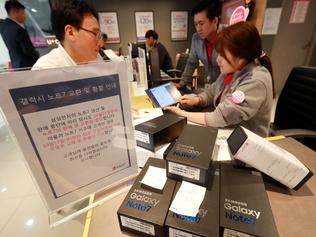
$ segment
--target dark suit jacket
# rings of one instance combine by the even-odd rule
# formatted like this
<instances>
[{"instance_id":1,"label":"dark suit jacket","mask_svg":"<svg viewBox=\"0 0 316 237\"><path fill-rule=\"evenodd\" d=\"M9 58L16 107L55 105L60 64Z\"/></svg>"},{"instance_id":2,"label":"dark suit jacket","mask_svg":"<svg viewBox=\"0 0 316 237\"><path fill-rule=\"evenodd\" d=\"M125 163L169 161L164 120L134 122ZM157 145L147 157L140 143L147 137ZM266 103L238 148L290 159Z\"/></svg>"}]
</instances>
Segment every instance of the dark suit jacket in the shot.
<instances>
[{"instance_id":1,"label":"dark suit jacket","mask_svg":"<svg viewBox=\"0 0 316 237\"><path fill-rule=\"evenodd\" d=\"M160 70L161 70L167 73L168 70L173 69L172 61L170 56L167 50L164 45L159 42L153 47L157 47L158 52L159 56L159 58Z\"/></svg>"},{"instance_id":2,"label":"dark suit jacket","mask_svg":"<svg viewBox=\"0 0 316 237\"><path fill-rule=\"evenodd\" d=\"M4 42L9 52L11 62L14 68L32 67L39 57L39 53L35 49L32 43L26 30L18 24L12 20L8 18L0 21L0 32L2 36Z\"/></svg>"}]
</instances>

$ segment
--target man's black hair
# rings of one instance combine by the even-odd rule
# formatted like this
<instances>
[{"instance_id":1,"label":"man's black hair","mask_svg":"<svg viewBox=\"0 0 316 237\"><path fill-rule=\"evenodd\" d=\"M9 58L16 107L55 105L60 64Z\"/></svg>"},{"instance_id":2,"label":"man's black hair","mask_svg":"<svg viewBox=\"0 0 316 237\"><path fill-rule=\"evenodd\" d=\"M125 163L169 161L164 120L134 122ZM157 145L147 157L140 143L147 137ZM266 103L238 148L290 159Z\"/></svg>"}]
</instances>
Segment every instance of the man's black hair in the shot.
<instances>
[{"instance_id":1,"label":"man's black hair","mask_svg":"<svg viewBox=\"0 0 316 237\"><path fill-rule=\"evenodd\" d=\"M98 20L98 15L95 9L83 0L52 0L51 22L53 31L58 39L61 43L64 39L65 32L64 29L66 25L71 25L76 28L79 29L81 26L85 15L91 15Z\"/></svg>"},{"instance_id":2,"label":"man's black hair","mask_svg":"<svg viewBox=\"0 0 316 237\"><path fill-rule=\"evenodd\" d=\"M9 15L10 11L13 9L17 9L17 10L21 9L25 9L24 5L23 5L19 2L15 0L9 0L5 2L5 8L8 15Z\"/></svg>"},{"instance_id":3,"label":"man's black hair","mask_svg":"<svg viewBox=\"0 0 316 237\"><path fill-rule=\"evenodd\" d=\"M192 9L191 14L191 16L193 16L203 11L207 11L207 16L209 20L213 20L216 16L217 17L219 18L221 14L221 4L219 0L204 0L200 2Z\"/></svg>"},{"instance_id":4,"label":"man's black hair","mask_svg":"<svg viewBox=\"0 0 316 237\"><path fill-rule=\"evenodd\" d=\"M146 39L152 37L153 37L154 40L158 40L158 36L157 32L156 32L153 30L148 30L145 35L145 37Z\"/></svg>"},{"instance_id":5,"label":"man's black hair","mask_svg":"<svg viewBox=\"0 0 316 237\"><path fill-rule=\"evenodd\" d=\"M107 41L108 39L108 35L106 33L102 33L102 37L103 41Z\"/></svg>"}]
</instances>

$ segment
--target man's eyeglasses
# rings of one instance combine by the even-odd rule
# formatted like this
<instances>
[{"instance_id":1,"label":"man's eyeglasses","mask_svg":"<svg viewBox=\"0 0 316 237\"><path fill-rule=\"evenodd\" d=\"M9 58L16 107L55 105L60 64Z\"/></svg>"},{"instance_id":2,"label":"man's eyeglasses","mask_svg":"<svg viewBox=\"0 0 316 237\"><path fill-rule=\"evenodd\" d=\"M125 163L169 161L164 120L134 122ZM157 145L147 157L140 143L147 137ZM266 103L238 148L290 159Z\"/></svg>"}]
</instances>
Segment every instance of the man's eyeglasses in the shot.
<instances>
[{"instance_id":1,"label":"man's eyeglasses","mask_svg":"<svg viewBox=\"0 0 316 237\"><path fill-rule=\"evenodd\" d=\"M93 34L96 38L97 40L101 40L103 38L102 33L101 31L96 32L80 27L78 28L80 29Z\"/></svg>"}]
</instances>

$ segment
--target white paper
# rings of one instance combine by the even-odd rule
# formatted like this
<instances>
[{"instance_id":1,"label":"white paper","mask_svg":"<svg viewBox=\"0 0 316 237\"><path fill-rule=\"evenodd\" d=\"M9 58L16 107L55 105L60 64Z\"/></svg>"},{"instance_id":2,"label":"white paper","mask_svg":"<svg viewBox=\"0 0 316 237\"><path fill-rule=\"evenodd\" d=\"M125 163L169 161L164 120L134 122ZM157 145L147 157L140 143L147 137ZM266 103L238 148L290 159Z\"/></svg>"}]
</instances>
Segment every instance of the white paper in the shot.
<instances>
[{"instance_id":1,"label":"white paper","mask_svg":"<svg viewBox=\"0 0 316 237\"><path fill-rule=\"evenodd\" d=\"M164 144L157 147L155 152L153 152L138 146L136 146L136 154L138 167L144 167L149 157L155 157L153 158L163 159L163 155L164 151L168 148L169 144L168 142L168 144Z\"/></svg>"},{"instance_id":2,"label":"white paper","mask_svg":"<svg viewBox=\"0 0 316 237\"><path fill-rule=\"evenodd\" d=\"M182 181L182 183L169 209L171 211L181 215L190 216L195 216L198 214L200 206L204 198L206 192L206 188L201 186L184 181Z\"/></svg>"},{"instance_id":3,"label":"white paper","mask_svg":"<svg viewBox=\"0 0 316 237\"><path fill-rule=\"evenodd\" d=\"M166 171L166 169L152 166L149 166L149 167L145 175L141 181L141 183L142 183L148 186L161 190L163 189L165 184L167 180Z\"/></svg>"},{"instance_id":4,"label":"white paper","mask_svg":"<svg viewBox=\"0 0 316 237\"><path fill-rule=\"evenodd\" d=\"M144 87L140 87L136 84L138 83L134 81L132 83L132 88L134 96L142 96L146 95L146 94L145 90L148 88Z\"/></svg>"},{"instance_id":5,"label":"white paper","mask_svg":"<svg viewBox=\"0 0 316 237\"><path fill-rule=\"evenodd\" d=\"M262 35L273 35L277 34L277 32L279 24L282 8L267 8L265 12L264 24L263 25L262 31Z\"/></svg>"},{"instance_id":6,"label":"white paper","mask_svg":"<svg viewBox=\"0 0 316 237\"><path fill-rule=\"evenodd\" d=\"M143 118L150 118L150 119L158 117L163 115L163 112L161 108L148 108L146 109L138 109L133 110L133 114L132 115L134 119Z\"/></svg>"},{"instance_id":7,"label":"white paper","mask_svg":"<svg viewBox=\"0 0 316 237\"><path fill-rule=\"evenodd\" d=\"M294 188L309 172L309 170L292 154L268 141L263 138L244 128L243 128L248 136L248 138L241 148L237 152L234 157L257 169L261 171L290 188Z\"/></svg>"},{"instance_id":8,"label":"white paper","mask_svg":"<svg viewBox=\"0 0 316 237\"><path fill-rule=\"evenodd\" d=\"M217 139L216 140L216 144L219 148L217 157L213 157L213 160L222 161L228 161L232 159L229 149L228 145L227 140L231 133L232 133L233 129L218 129Z\"/></svg>"},{"instance_id":9,"label":"white paper","mask_svg":"<svg viewBox=\"0 0 316 237\"><path fill-rule=\"evenodd\" d=\"M137 220L121 215L120 217L122 225L123 226L139 231L150 235L155 236L155 230L154 225L150 224L149 223Z\"/></svg>"},{"instance_id":10,"label":"white paper","mask_svg":"<svg viewBox=\"0 0 316 237\"><path fill-rule=\"evenodd\" d=\"M5 126L5 122L2 116L1 111L0 112L0 128L3 126ZM1 109L0 108L0 110L1 110Z\"/></svg>"},{"instance_id":11,"label":"white paper","mask_svg":"<svg viewBox=\"0 0 316 237\"><path fill-rule=\"evenodd\" d=\"M104 50L105 55L112 61L124 61L124 59L116 55L114 51L110 49L105 49L107 50Z\"/></svg>"},{"instance_id":12,"label":"white paper","mask_svg":"<svg viewBox=\"0 0 316 237\"><path fill-rule=\"evenodd\" d=\"M198 168L193 167L185 165L179 163L171 162L169 160L168 165L169 173L171 173L184 177L194 180L199 180L200 176L200 169Z\"/></svg>"}]
</instances>

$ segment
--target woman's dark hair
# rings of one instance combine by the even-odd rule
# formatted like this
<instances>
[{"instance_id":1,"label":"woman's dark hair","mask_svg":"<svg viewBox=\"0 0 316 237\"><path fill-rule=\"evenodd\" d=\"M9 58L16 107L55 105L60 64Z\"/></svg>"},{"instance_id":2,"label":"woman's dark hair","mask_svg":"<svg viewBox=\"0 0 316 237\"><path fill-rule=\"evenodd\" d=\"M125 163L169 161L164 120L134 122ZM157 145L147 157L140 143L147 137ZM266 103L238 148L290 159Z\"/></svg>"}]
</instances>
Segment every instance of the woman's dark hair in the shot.
<instances>
[{"instance_id":1,"label":"woman's dark hair","mask_svg":"<svg viewBox=\"0 0 316 237\"><path fill-rule=\"evenodd\" d=\"M258 31L256 27L252 23L248 22L239 22L223 29L218 35L216 45L216 51L228 61L226 56L224 50L225 49L231 53L233 57L237 57L245 59L248 63L258 60L262 66L266 67L270 73L272 78L273 93L274 95L274 89L273 74L271 62L270 58L265 54L263 53L261 39Z\"/></svg>"},{"instance_id":2,"label":"woman's dark hair","mask_svg":"<svg viewBox=\"0 0 316 237\"><path fill-rule=\"evenodd\" d=\"M51 22L53 31L55 34L57 39L61 42L64 40L64 34L65 36L64 27L67 25L71 25L78 29L81 27L83 20L85 15L90 15L94 17L98 20L98 15L94 8L93 8L86 2L82 0L53 0L51 5L52 9L51 14Z\"/></svg>"}]
</instances>

